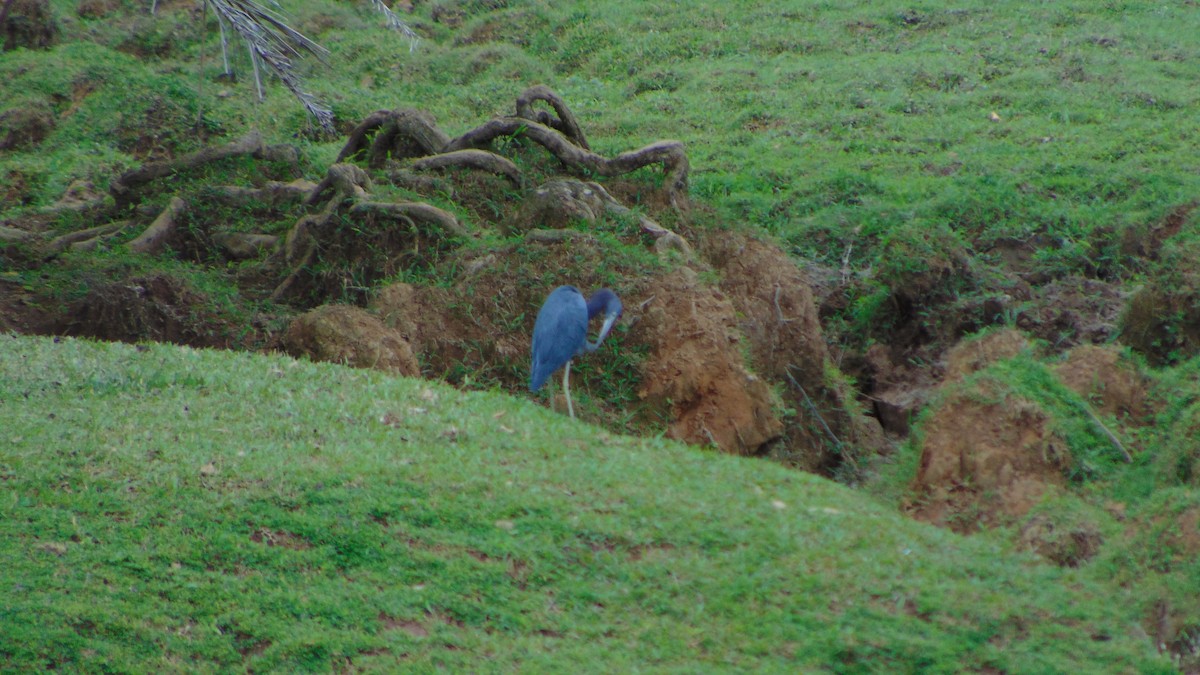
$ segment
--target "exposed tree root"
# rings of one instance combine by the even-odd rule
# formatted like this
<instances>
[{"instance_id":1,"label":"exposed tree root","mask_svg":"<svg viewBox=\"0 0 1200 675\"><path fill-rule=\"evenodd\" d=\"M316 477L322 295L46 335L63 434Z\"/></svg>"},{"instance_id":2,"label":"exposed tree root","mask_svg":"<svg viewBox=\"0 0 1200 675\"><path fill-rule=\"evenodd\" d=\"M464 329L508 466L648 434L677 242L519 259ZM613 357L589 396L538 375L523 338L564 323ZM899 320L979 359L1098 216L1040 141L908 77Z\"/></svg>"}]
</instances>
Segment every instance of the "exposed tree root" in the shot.
<instances>
[{"instance_id":1,"label":"exposed tree root","mask_svg":"<svg viewBox=\"0 0 1200 675\"><path fill-rule=\"evenodd\" d=\"M360 199L368 196L371 185L370 177L360 168L354 165L338 163L330 167L326 175L311 191L305 201L305 205L314 206L322 201L331 190L333 194L333 201L325 207L327 211L336 206L336 202L347 199Z\"/></svg>"},{"instance_id":2,"label":"exposed tree root","mask_svg":"<svg viewBox=\"0 0 1200 675\"><path fill-rule=\"evenodd\" d=\"M692 256L692 248L682 236L660 225L655 221L644 214L636 213L616 200L600 184L590 182L586 184L596 190L603 200L607 211L619 216L631 216L637 218L642 231L655 239L655 250L660 253L670 250L676 250L688 257Z\"/></svg>"},{"instance_id":3,"label":"exposed tree root","mask_svg":"<svg viewBox=\"0 0 1200 675\"><path fill-rule=\"evenodd\" d=\"M230 259L237 260L244 260L254 258L260 255L262 251L273 248L279 242L280 236L251 233L227 233L214 237L215 242Z\"/></svg>"},{"instance_id":4,"label":"exposed tree root","mask_svg":"<svg viewBox=\"0 0 1200 675\"><path fill-rule=\"evenodd\" d=\"M445 211L424 203L417 202L403 203L359 201L349 210L353 214L366 214L385 215L411 224L422 223L429 224L446 231L455 236L465 238L470 236L469 231L461 225L453 215Z\"/></svg>"},{"instance_id":5,"label":"exposed tree root","mask_svg":"<svg viewBox=\"0 0 1200 675\"><path fill-rule=\"evenodd\" d=\"M223 204L233 206L243 206L253 202L258 202L276 207L306 200L311 194L316 185L308 180L298 179L287 183L270 181L260 188L249 188L238 186L219 186L212 189L210 193L215 200Z\"/></svg>"},{"instance_id":6,"label":"exposed tree root","mask_svg":"<svg viewBox=\"0 0 1200 675\"><path fill-rule=\"evenodd\" d=\"M511 161L497 154L477 149L467 149L438 154L423 158L414 162L412 166L413 170L428 170L455 167L472 168L504 176L517 188L522 187L523 181L520 169Z\"/></svg>"},{"instance_id":7,"label":"exposed tree root","mask_svg":"<svg viewBox=\"0 0 1200 675\"><path fill-rule=\"evenodd\" d=\"M579 126L575 117L566 104L560 97L545 85L535 85L525 90L516 100L516 116L522 118L534 121L557 130L582 149L591 150L582 130ZM534 102L540 100L548 103L559 117L553 117L543 111L534 111L532 106Z\"/></svg>"},{"instance_id":8,"label":"exposed tree root","mask_svg":"<svg viewBox=\"0 0 1200 675\"><path fill-rule=\"evenodd\" d=\"M224 146L208 147L194 153L168 161L148 163L124 173L110 185L110 192L120 207L132 203L134 190L145 184L173 173L231 157L254 153L263 147L262 136L257 132L252 132Z\"/></svg>"},{"instance_id":9,"label":"exposed tree root","mask_svg":"<svg viewBox=\"0 0 1200 675\"><path fill-rule=\"evenodd\" d=\"M525 186L525 177L516 162L486 149L501 137L524 137L541 146L572 173L613 178L653 164L663 165L665 190L675 208L685 209L689 166L682 142L661 141L610 158L594 153L567 103L547 86L528 87L516 100L515 115L496 118L454 139L445 134L428 113L414 109L378 111L368 116L351 132L334 165L319 182L269 182L260 187L222 186L209 191L207 198L216 203L247 208L265 204L274 209L299 202L311 211L297 219L285 237L250 232L202 234L200 247L217 247L226 259L249 260L275 248L271 264L288 271L271 294L276 301L291 295L301 279L361 286L369 279L404 269L403 264L425 264L448 241L472 236L453 214L422 202L394 203L373 199L371 179L366 170L343 161L360 157L372 168L381 168L394 159L413 160L398 169L411 184L455 187L453 183L414 174L456 168L500 175L518 189ZM261 135L254 131L234 141L163 162L150 162L118 176L108 189L119 211L137 202L141 188L161 178L229 158L248 155L299 166L298 150L289 146L265 146ZM657 251L676 250L691 256L689 242L647 216L629 210L597 183L581 181L593 214L607 213L636 220L643 232L653 238ZM129 244L131 251L152 254L164 249L189 205L177 195L143 232ZM57 237L44 246L46 256L55 256L71 247L92 247L126 229L129 223L122 221ZM564 241L576 234L533 231L526 236L529 241Z\"/></svg>"},{"instance_id":10,"label":"exposed tree root","mask_svg":"<svg viewBox=\"0 0 1200 675\"><path fill-rule=\"evenodd\" d=\"M388 221L401 224L435 239L470 237L470 232L460 224L453 214L421 202L377 202L370 199L370 178L362 168L348 164L333 164L323 179L310 192L305 202L312 207L324 201L325 205L319 213L301 217L286 236L282 250L283 259L290 272L277 286L271 296L274 301L282 301L294 291L299 281L316 260L319 251L349 244L338 241L336 222L340 215L355 223ZM389 228L372 228L367 237L386 237Z\"/></svg>"},{"instance_id":11,"label":"exposed tree root","mask_svg":"<svg viewBox=\"0 0 1200 675\"><path fill-rule=\"evenodd\" d=\"M591 241L595 239L592 235L577 230L557 229L550 230L542 229L529 230L525 235L525 240L532 243L553 244L563 243L569 241Z\"/></svg>"},{"instance_id":12,"label":"exposed tree root","mask_svg":"<svg viewBox=\"0 0 1200 675\"><path fill-rule=\"evenodd\" d=\"M610 177L622 175L653 164L662 164L664 172L664 188L676 210L686 210L689 164L682 142L671 140L659 141L639 149L608 158L593 152L566 103L547 87L540 85L527 89L517 100L516 116L496 118L452 140L439 129L431 115L415 110L378 111L370 115L353 131L338 157L339 162L355 157L366 151L368 167L380 168L391 158L418 158L425 166L438 165L432 157L486 147L499 137L527 137L542 146L567 167L580 174ZM509 170L497 171L495 164L455 159L454 163L504 174L514 180ZM542 111L533 111L532 103L542 100L551 105L558 117Z\"/></svg>"},{"instance_id":13,"label":"exposed tree root","mask_svg":"<svg viewBox=\"0 0 1200 675\"><path fill-rule=\"evenodd\" d=\"M371 114L352 131L345 145L335 161L340 163L356 156L370 145L368 164L372 169L384 166L389 153L398 157L418 157L440 153L451 139L438 128L433 117L422 111L411 109L396 110L381 110ZM374 137L368 142L368 137L374 132Z\"/></svg>"},{"instance_id":14,"label":"exposed tree root","mask_svg":"<svg viewBox=\"0 0 1200 675\"><path fill-rule=\"evenodd\" d=\"M165 244L166 240L174 231L178 223L179 218L185 211L187 207L186 203L178 197L172 197L167 206L143 233L129 243L130 250L137 253L147 253L151 254L159 252Z\"/></svg>"},{"instance_id":15,"label":"exposed tree root","mask_svg":"<svg viewBox=\"0 0 1200 675\"><path fill-rule=\"evenodd\" d=\"M20 243L28 241L37 236L33 233L22 229L4 226L0 226L0 243Z\"/></svg>"},{"instance_id":16,"label":"exposed tree root","mask_svg":"<svg viewBox=\"0 0 1200 675\"><path fill-rule=\"evenodd\" d=\"M622 175L652 164L661 163L664 169L664 188L670 197L672 205L679 209L686 207L687 181L689 166L683 144L678 141L659 141L637 150L623 153L610 159L580 147L552 128L523 118L509 117L494 119L452 141L444 148L444 152L486 146L500 136L525 136L541 145L568 167L580 173L612 177Z\"/></svg>"},{"instance_id":17,"label":"exposed tree root","mask_svg":"<svg viewBox=\"0 0 1200 675\"><path fill-rule=\"evenodd\" d=\"M58 255L69 248L89 250L105 238L116 234L128 226L131 221L125 220L77 231L62 235L53 239L47 243L43 250L43 256L48 259ZM80 248L79 244L89 244Z\"/></svg>"},{"instance_id":18,"label":"exposed tree root","mask_svg":"<svg viewBox=\"0 0 1200 675\"><path fill-rule=\"evenodd\" d=\"M264 146L261 134L255 131L224 145L204 148L194 153L166 161L148 163L124 173L111 184L109 190L119 209L133 202L138 188L157 179L206 164L242 155L252 155L263 160L288 162L298 169L299 155L297 148L286 145Z\"/></svg>"}]
</instances>

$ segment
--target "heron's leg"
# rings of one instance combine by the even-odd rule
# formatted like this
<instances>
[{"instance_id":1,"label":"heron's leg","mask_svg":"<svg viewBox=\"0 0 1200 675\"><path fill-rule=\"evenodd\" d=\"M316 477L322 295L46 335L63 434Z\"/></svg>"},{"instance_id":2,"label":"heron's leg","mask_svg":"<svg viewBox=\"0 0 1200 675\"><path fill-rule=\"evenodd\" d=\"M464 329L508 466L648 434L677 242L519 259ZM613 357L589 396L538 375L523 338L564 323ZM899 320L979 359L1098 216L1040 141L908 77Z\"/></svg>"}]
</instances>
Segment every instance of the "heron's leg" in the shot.
<instances>
[{"instance_id":1,"label":"heron's leg","mask_svg":"<svg viewBox=\"0 0 1200 675\"><path fill-rule=\"evenodd\" d=\"M572 419L574 419L573 405L571 400L569 386L569 378L571 361L568 360L565 366L563 383L565 396L567 401L569 414Z\"/></svg>"}]
</instances>

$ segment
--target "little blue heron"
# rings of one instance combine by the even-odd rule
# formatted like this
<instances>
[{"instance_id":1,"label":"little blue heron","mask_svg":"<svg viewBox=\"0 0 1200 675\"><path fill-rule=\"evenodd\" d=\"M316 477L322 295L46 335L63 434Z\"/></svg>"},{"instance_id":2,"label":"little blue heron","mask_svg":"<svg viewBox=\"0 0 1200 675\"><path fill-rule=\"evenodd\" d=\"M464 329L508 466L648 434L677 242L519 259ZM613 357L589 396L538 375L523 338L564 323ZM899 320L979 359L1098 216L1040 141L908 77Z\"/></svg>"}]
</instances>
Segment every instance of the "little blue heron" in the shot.
<instances>
[{"instance_id":1,"label":"little blue heron","mask_svg":"<svg viewBox=\"0 0 1200 675\"><path fill-rule=\"evenodd\" d=\"M598 290L586 302L581 292L573 286L560 286L551 292L537 316L533 333L530 390L536 393L554 372L565 366L563 385L570 415L574 419L569 387L570 362L575 356L594 351L598 348L622 313L622 304L614 292L606 288ZM592 344L586 340L590 320L603 311L604 321L596 341Z\"/></svg>"}]
</instances>

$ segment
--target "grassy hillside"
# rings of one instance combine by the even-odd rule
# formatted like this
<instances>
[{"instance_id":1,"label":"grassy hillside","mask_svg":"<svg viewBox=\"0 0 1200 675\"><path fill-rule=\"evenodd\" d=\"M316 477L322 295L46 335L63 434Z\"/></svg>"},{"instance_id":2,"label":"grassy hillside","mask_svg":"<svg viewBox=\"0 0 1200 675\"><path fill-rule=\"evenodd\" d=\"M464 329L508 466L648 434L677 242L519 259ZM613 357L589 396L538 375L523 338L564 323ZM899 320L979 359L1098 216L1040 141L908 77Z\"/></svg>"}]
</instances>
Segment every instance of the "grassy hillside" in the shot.
<instances>
[{"instance_id":1,"label":"grassy hillside","mask_svg":"<svg viewBox=\"0 0 1200 675\"><path fill-rule=\"evenodd\" d=\"M734 458L658 440L615 436L494 392L462 394L442 385L277 357L5 336L0 351L0 478L7 489L0 526L0 583L8 591L0 619L0 663L6 671L47 668L119 671L299 670L429 668L561 671L659 669L958 671L1166 672L1118 590L1013 553L985 538L966 539L907 519L831 482L760 461Z\"/></svg>"},{"instance_id":2,"label":"grassy hillside","mask_svg":"<svg viewBox=\"0 0 1200 675\"><path fill-rule=\"evenodd\" d=\"M331 299L364 305L390 280L447 291L424 302L464 314L430 329L464 333L460 353L421 367L461 388L268 356L0 336L0 669L183 670L576 670L581 662L618 670L1150 672L1200 668L1200 169L1195 155L1200 84L1200 14L1192 4L1141 1L767 2L436 0L394 4L423 39L412 46L365 3L282 0L290 21L330 50L329 65L298 61L305 86L334 109L339 137L321 135L286 89L269 80L259 103L243 45L231 43L232 76L222 73L218 23L191 3L108 0L49 0L59 32L53 46L0 53L0 327L139 340L166 323L157 339L255 349L275 345L294 314ZM412 257L340 231L367 251L340 269L333 257L311 266L341 290L275 302L268 298L288 269L277 260L226 257L215 236L250 232L284 236L312 210L296 205L221 203L218 188L324 176L353 126L376 109L421 108L452 136L511 111L515 95L542 82L570 104L594 149L608 157L665 137L687 143L693 209L684 214L651 202L662 173L652 167L627 176L614 194L699 244L734 229L772 236L806 273L832 361L822 376L843 386L852 412L899 391L905 428L880 457L846 447L841 474L882 499L774 465L685 448L653 436L669 422L637 395L647 350L623 323L605 363L581 363L577 404L609 430L574 423L522 400L528 326L544 289L563 281L653 293L648 281L681 263L650 251L631 216L591 225L592 247L531 247L509 221L525 192L491 177L445 180L422 192L372 173L379 200L423 199L454 214L471 235L453 243L414 239ZM968 481L918 498L963 500L960 526L998 528L966 538L908 520L924 439L966 409L999 437L1003 413L1035 420L1052 490L1019 518L970 511L997 495ZM120 208L101 196L122 171L237 139L250 130L297 150L295 160L239 157L162 177ZM1081 392L1060 381L1068 347L1090 343L1123 345L1134 405L1105 407L1101 373ZM1014 326L1030 343L1017 352L985 359L960 384L940 388L951 346ZM99 197L116 233L85 250L39 248L54 237L93 226L94 209L53 209L69 190ZM192 209L168 251L134 256L127 245L176 196ZM561 167L536 147L508 138L494 144L535 184ZM793 390L773 381L772 414L825 436ZM698 283L718 285L723 273L700 261ZM497 317L468 301L495 292ZM769 317L785 321L777 285ZM523 294L500 298L498 276ZM613 434L613 429L651 431L641 440Z\"/></svg>"},{"instance_id":3,"label":"grassy hillside","mask_svg":"<svg viewBox=\"0 0 1200 675\"><path fill-rule=\"evenodd\" d=\"M451 134L467 130L483 116L507 111L508 102L529 83L546 82L572 103L602 152L620 152L662 136L686 141L695 167L694 193L720 204L730 217L744 218L794 242L799 252L833 260L857 225L855 261L869 264L874 240L911 218L952 224L964 239L1028 236L1054 230L1053 262L1070 267L1096 255L1105 232L1155 220L1196 195L1200 183L1187 150L1194 143L1200 16L1185 6L1146 2L959 2L952 9L901 2L709 4L700 9L679 2L463 2L424 3L406 17L426 36L410 53L408 41L384 30L369 8L315 2L285 4L300 27L331 49L331 68L312 66L307 80L312 91L332 103L340 121L352 124L375 109L415 106L431 111ZM200 137L165 128L158 142L183 149L214 133L234 134L251 124L282 140L304 126L302 110L281 87L269 87L267 104L255 106L249 83L213 82L220 72L216 32L169 8L152 22L138 5L101 21L75 16L73 3L54 5L70 28L92 41L57 47L50 71L41 52L5 57L5 80L26 104L42 98L58 114L71 108L73 83L131 93L106 105L95 95L54 131L39 163L17 153L4 158L3 169L25 172L38 186L33 203L51 203L73 176L88 175L104 183L110 163L129 163L130 143L120 129L149 101L160 127L203 111L206 127ZM236 52L232 62L243 78L249 74ZM331 143L318 156L337 151Z\"/></svg>"}]
</instances>

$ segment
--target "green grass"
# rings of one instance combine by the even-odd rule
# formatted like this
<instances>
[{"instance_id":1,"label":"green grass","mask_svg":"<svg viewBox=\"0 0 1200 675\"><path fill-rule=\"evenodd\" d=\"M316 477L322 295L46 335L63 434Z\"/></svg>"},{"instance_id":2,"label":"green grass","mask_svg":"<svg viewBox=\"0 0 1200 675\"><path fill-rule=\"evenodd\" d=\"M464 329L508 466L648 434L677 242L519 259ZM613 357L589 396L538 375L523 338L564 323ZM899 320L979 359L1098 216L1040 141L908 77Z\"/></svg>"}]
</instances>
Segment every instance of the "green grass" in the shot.
<instances>
[{"instance_id":1,"label":"green grass","mask_svg":"<svg viewBox=\"0 0 1200 675\"><path fill-rule=\"evenodd\" d=\"M1195 503L1198 404L1193 304L1194 215L1151 261L1129 251L1173 209L1200 195L1195 156L1200 14L1185 4L1087 1L831 2L477 2L418 3L412 22L425 37L413 52L365 5L285 1L298 26L331 49L331 69L303 63L308 88L329 102L345 128L378 108L423 107L453 136L512 109L513 97L532 83L550 84L575 110L593 147L609 156L666 137L688 144L692 197L707 206L693 225L741 226L773 234L804 260L839 267L846 252L857 282L825 330L848 346L887 339L899 293L932 322L957 298L1007 289L1002 262L980 254L1000 240L1027 240L1038 247L1030 270L1046 278L1080 275L1161 289L1172 315L1141 322L1167 368L1156 373L1160 414L1153 428L1111 427L1135 449L1136 463L1125 467L1039 360L1007 363L977 376L1046 408L1090 473L1052 510L1069 526L1116 502L1129 505L1129 523L1102 522L1107 541L1095 562L1075 572L1049 568L1010 552L1011 530L964 539L911 522L891 511L919 459L908 445L875 489L888 504L770 464L717 456L658 440L617 437L494 391L459 394L442 386L269 357L0 337L0 590L0 661L4 668L138 671L408 669L573 671L586 662L607 670L1078 671L1167 669L1140 628L1164 601L1196 635L1200 577L1175 535L1177 513ZM7 52L0 61L0 112L29 106L49 112L55 127L40 146L0 153L0 186L24 186L0 207L5 218L52 204L75 179L105 187L121 170L259 130L271 142L298 145L306 178L322 176L343 140L315 138L300 106L276 83L256 103L243 49L231 50L239 81L221 80L216 23L196 24L187 6L161 6L155 18L135 2L97 19L76 16L76 3L54 0L65 41L47 52ZM118 243L96 255L68 254L39 267L18 254L4 278L42 292L41 302L69 303L99 284L157 271L186 279L231 324L275 308L244 298L232 268L210 266L201 241L188 259L130 260ZM301 211L216 208L204 200L208 186L291 178L282 167L235 159L164 179L145 191L143 208L180 193L221 230L284 233ZM460 205L448 193L430 198L482 235L464 248L512 251L525 282L548 285L551 274L515 235L485 229L513 195L504 191ZM580 363L584 408L622 407L613 428L635 428L638 353L619 348L611 361ZM611 258L587 272L610 286L660 269L619 220L599 225ZM510 362L447 370L463 385L498 389L524 365ZM541 152L517 141L498 143L534 178L554 170ZM394 278L449 287L458 269L432 265L398 271ZM434 4L462 11L462 26L433 20ZM67 215L47 227L55 234L87 226ZM380 198L413 196L377 181Z\"/></svg>"},{"instance_id":2,"label":"green grass","mask_svg":"<svg viewBox=\"0 0 1200 675\"><path fill-rule=\"evenodd\" d=\"M972 258L971 275L946 288L970 300L1001 290L1003 263L980 255L998 241L1032 241L1038 248L1031 271L1052 277L1078 274L1137 284L1146 269L1123 245L1200 192L1193 154L1200 54L1200 15L1185 6L1148 2L965 0L950 7L908 1L707 3L701 8L673 0L598 3L533 1L421 3L406 17L424 37L413 50L367 6L291 0L283 5L298 27L331 49L330 67L301 63L307 87L330 104L345 129L378 108L421 107L453 136L512 109L513 97L533 83L547 83L570 103L595 149L611 155L663 138L679 138L689 147L692 196L716 208L716 221L742 224L774 234L801 258L838 267L848 252L849 269L865 277L826 325L837 339L859 346L892 324L877 313L881 301L922 272L895 255L903 228L927 229ZM14 52L0 66L0 107L38 105L59 120L42 146L0 155L0 177L25 187L22 198L0 208L5 216L53 203L75 179L90 179L103 189L114 175L141 162L149 148L180 153L258 128L269 141L299 145L310 179L322 175L343 140L315 138L300 106L276 83L258 104L242 49L230 51L238 82L221 79L219 37L211 14L203 25L173 6L148 19L144 6L128 3L110 16L82 19L66 0L52 4L64 23L64 43L47 52ZM203 184L246 184L244 166L216 166L199 175L163 181L146 198L194 194ZM1171 363L1190 357L1196 342L1189 337L1161 347ZM484 225L448 196L431 201L460 215L478 232ZM254 217L234 214L229 230L262 229ZM1180 317L1164 320L1165 331L1179 331ZM434 5L453 10L435 18Z\"/></svg>"},{"instance_id":3,"label":"green grass","mask_svg":"<svg viewBox=\"0 0 1200 675\"><path fill-rule=\"evenodd\" d=\"M964 539L907 519L834 483L768 463L705 452L662 440L614 436L511 397L270 356L5 336L0 354L0 478L6 486L0 523L0 583L7 593L0 620L0 662L4 669L323 671L339 667L495 670L796 670L948 672L987 668L1014 671L1170 670L1142 637L1118 589L1015 555L987 537Z\"/></svg>"}]
</instances>

